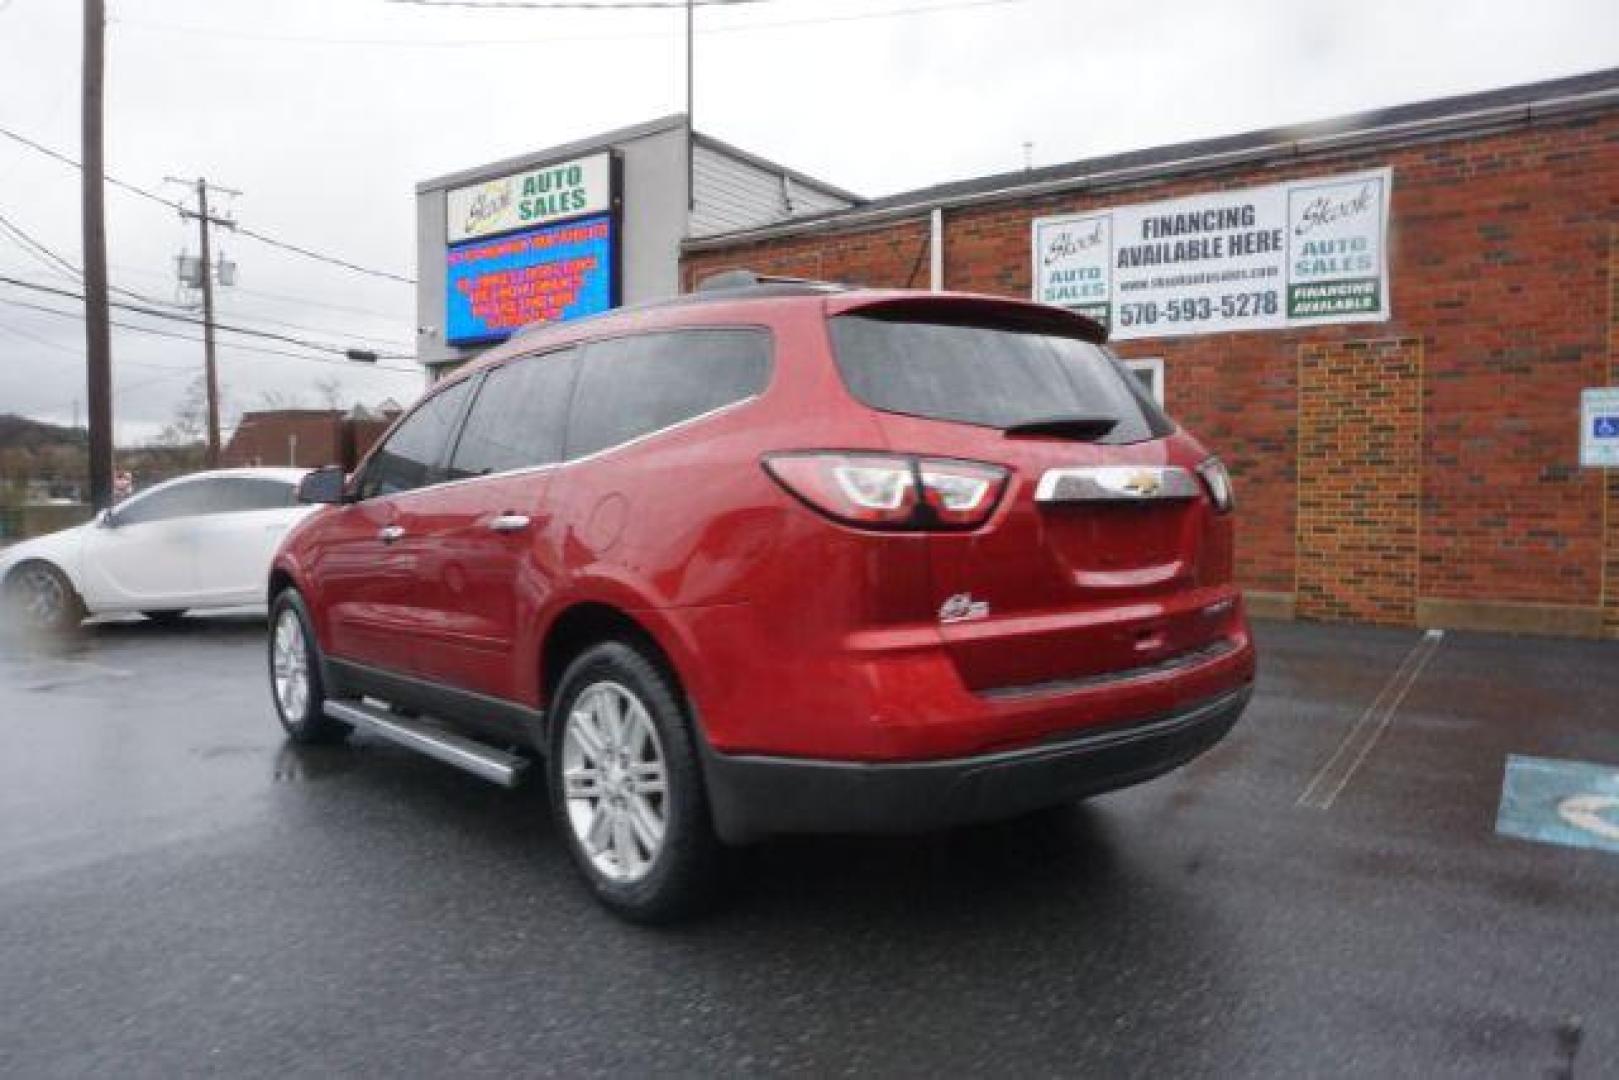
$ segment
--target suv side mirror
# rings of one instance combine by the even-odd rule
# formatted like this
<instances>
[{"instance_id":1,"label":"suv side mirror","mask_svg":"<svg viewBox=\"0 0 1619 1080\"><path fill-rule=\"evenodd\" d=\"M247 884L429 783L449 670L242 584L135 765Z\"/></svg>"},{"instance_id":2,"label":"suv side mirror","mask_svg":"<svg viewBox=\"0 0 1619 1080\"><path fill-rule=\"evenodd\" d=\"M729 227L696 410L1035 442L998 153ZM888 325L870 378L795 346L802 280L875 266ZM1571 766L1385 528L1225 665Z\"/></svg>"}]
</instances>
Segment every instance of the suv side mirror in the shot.
<instances>
[{"instance_id":1,"label":"suv side mirror","mask_svg":"<svg viewBox=\"0 0 1619 1080\"><path fill-rule=\"evenodd\" d=\"M345 501L346 485L346 474L341 466L328 466L313 471L305 475L298 485L297 496L299 503L314 504L338 504Z\"/></svg>"}]
</instances>

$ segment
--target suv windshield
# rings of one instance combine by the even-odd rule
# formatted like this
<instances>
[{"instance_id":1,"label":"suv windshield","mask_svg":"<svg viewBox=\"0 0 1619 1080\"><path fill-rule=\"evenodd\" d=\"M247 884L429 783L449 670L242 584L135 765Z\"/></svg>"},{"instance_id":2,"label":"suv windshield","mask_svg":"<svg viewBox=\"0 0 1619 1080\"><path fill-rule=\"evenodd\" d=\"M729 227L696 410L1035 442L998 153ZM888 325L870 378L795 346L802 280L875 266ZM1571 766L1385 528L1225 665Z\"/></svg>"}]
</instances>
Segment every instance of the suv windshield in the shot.
<instances>
[{"instance_id":1,"label":"suv windshield","mask_svg":"<svg viewBox=\"0 0 1619 1080\"><path fill-rule=\"evenodd\" d=\"M847 387L856 398L875 409L919 417L1005 429L1066 416L1117 417L1117 423L1098 441L1112 444L1136 442L1165 436L1174 428L1145 391L1103 348L1079 338L1013 326L987 319L927 320L862 314L833 317L830 322L837 363Z\"/></svg>"}]
</instances>

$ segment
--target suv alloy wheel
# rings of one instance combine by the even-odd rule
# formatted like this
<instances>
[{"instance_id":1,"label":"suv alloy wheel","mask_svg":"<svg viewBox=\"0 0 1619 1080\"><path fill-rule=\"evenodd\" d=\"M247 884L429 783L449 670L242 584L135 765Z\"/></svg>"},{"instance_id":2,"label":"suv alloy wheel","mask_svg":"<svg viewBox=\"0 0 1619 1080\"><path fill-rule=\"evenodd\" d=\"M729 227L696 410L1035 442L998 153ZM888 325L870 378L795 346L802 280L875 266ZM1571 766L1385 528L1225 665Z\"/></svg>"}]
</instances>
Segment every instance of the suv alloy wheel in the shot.
<instances>
[{"instance_id":1,"label":"suv alloy wheel","mask_svg":"<svg viewBox=\"0 0 1619 1080\"><path fill-rule=\"evenodd\" d=\"M307 610L297 590L288 588L277 595L271 609L268 659L273 700L279 721L293 742L308 744L338 742L349 733L349 726L327 716L323 710L325 697L318 644L310 627Z\"/></svg>"},{"instance_id":2,"label":"suv alloy wheel","mask_svg":"<svg viewBox=\"0 0 1619 1080\"><path fill-rule=\"evenodd\" d=\"M566 669L549 725L548 779L554 821L579 869L602 901L621 915L640 922L664 922L693 912L710 898L721 850L710 823L700 768L687 717L671 679L636 646L624 641L608 641L586 650Z\"/></svg>"}]
</instances>

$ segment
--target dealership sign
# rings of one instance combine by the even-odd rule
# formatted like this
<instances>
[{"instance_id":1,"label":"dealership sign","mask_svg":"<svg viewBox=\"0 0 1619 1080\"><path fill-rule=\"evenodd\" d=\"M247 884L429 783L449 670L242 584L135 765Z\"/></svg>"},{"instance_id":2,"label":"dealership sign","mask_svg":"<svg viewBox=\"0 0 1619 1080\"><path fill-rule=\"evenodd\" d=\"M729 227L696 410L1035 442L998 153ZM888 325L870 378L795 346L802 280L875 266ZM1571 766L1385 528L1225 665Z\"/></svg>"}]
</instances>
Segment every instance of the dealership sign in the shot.
<instances>
[{"instance_id":1,"label":"dealership sign","mask_svg":"<svg viewBox=\"0 0 1619 1080\"><path fill-rule=\"evenodd\" d=\"M1113 340L1281 328L1356 321L1383 321L1390 317L1387 263L1388 202L1392 171L1384 169L1034 220L1032 230L1034 299L1094 317L1108 326Z\"/></svg>"},{"instance_id":2,"label":"dealership sign","mask_svg":"<svg viewBox=\"0 0 1619 1080\"><path fill-rule=\"evenodd\" d=\"M619 304L620 255L619 170L613 153L603 152L448 191L446 198L447 229L445 341L451 345L477 345L504 340L525 325L569 320L604 311Z\"/></svg>"},{"instance_id":3,"label":"dealership sign","mask_svg":"<svg viewBox=\"0 0 1619 1080\"><path fill-rule=\"evenodd\" d=\"M448 252L446 273L447 299L446 340L452 344L475 344L503 340L525 325L541 322L557 322L605 311L617 303L616 275L617 225L612 215L604 214L456 246Z\"/></svg>"},{"instance_id":4,"label":"dealership sign","mask_svg":"<svg viewBox=\"0 0 1619 1080\"><path fill-rule=\"evenodd\" d=\"M603 153L532 169L448 191L446 209L447 242L451 244L606 211L612 204L612 154Z\"/></svg>"}]
</instances>

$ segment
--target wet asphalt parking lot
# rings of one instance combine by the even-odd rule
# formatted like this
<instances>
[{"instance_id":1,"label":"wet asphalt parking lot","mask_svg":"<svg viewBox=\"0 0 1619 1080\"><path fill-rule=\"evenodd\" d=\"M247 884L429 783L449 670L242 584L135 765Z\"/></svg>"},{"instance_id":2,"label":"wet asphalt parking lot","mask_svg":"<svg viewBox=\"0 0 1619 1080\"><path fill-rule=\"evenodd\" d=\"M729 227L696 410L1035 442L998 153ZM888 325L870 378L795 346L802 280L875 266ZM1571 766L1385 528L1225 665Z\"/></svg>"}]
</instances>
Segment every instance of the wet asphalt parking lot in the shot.
<instances>
[{"instance_id":1,"label":"wet asphalt parking lot","mask_svg":"<svg viewBox=\"0 0 1619 1080\"><path fill-rule=\"evenodd\" d=\"M216 618L166 628L134 621L93 626L64 648L0 642L0 1074L18 1076L655 1074L1619 1076L1619 854L1499 836L1494 826L1508 754L1619 765L1619 654L1613 644L1261 623L1262 675L1254 705L1227 742L1189 767L1148 785L1028 820L915 839L801 839L748 850L729 903L706 920L670 931L629 927L599 909L575 879L537 788L508 792L379 742L307 751L283 743L264 689L262 617Z\"/></svg>"}]
</instances>

